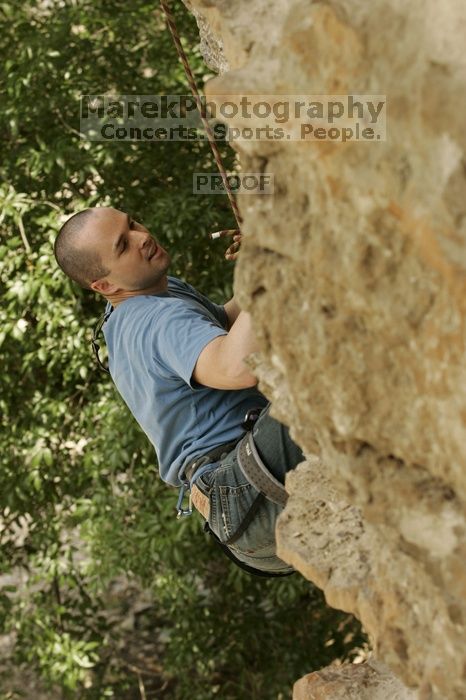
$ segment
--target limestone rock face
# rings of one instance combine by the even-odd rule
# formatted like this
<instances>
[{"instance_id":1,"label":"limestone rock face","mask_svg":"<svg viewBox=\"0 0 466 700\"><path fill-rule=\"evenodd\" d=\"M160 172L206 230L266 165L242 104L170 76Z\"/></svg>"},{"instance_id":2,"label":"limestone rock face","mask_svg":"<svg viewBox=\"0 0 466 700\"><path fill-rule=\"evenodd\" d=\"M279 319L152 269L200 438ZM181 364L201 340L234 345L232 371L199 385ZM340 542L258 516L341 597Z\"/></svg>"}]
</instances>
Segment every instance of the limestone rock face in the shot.
<instances>
[{"instance_id":1,"label":"limestone rock face","mask_svg":"<svg viewBox=\"0 0 466 700\"><path fill-rule=\"evenodd\" d=\"M466 112L466 4L461 0L401 2L397 0L277 0L188 0L215 40L218 76L206 85L207 96L227 95L239 105L241 95L387 95L387 139L376 142L253 140L232 142L244 172L274 174L275 195L239 196L244 238L235 274L235 292L242 306L252 314L263 351L251 360L263 391L273 402L273 415L291 427L291 434L310 459L288 478L290 501L278 525L279 553L323 589L330 604L355 613L371 635L377 657L423 699L466 698L465 631L466 599L466 367L465 358L466 280L466 181L464 116ZM229 118L229 126L241 126L240 116Z\"/></svg>"},{"instance_id":2,"label":"limestone rock face","mask_svg":"<svg viewBox=\"0 0 466 700\"><path fill-rule=\"evenodd\" d=\"M293 700L415 700L415 695L404 687L383 665L372 659L363 664L338 667L330 667L307 675L295 683L293 690Z\"/></svg>"},{"instance_id":3,"label":"limestone rock face","mask_svg":"<svg viewBox=\"0 0 466 700\"><path fill-rule=\"evenodd\" d=\"M194 16L198 25L200 38L200 48L205 61L208 67L218 73L222 73L229 69L229 66L225 56L222 37L220 33L219 22L219 14L215 10L207 11L204 7L203 12L198 11L190 0L184 0L184 3Z\"/></svg>"}]
</instances>

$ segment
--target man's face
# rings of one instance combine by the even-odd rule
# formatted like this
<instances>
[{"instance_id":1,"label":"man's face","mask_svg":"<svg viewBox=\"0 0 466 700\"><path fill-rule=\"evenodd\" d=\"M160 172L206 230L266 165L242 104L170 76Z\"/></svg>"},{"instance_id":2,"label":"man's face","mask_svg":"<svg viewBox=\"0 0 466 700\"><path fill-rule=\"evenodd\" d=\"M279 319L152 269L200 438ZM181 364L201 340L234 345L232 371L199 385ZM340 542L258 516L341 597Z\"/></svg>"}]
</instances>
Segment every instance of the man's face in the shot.
<instances>
[{"instance_id":1,"label":"man's face","mask_svg":"<svg viewBox=\"0 0 466 700\"><path fill-rule=\"evenodd\" d=\"M160 246L143 225L136 222L128 215L121 211L112 208L100 207L93 212L80 234L80 244L90 247L100 256L103 266L110 272L100 280L92 280L92 288L104 294L112 294L119 291L137 291L156 287L159 283L163 285L171 260L167 251Z\"/></svg>"}]
</instances>

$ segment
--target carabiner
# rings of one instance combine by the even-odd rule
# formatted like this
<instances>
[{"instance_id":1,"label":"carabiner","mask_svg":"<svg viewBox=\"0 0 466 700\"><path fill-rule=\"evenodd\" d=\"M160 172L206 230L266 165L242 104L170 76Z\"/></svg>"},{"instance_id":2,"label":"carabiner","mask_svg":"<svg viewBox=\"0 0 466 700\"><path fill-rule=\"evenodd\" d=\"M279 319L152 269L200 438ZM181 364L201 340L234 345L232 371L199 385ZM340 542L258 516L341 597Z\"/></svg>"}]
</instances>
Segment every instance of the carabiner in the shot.
<instances>
[{"instance_id":1,"label":"carabiner","mask_svg":"<svg viewBox=\"0 0 466 700\"><path fill-rule=\"evenodd\" d=\"M189 482L185 481L181 486L179 492L178 500L176 508L177 514L177 519L178 519L192 515L192 497L190 489ZM188 506L187 510L183 508L183 501L187 490L189 490Z\"/></svg>"}]
</instances>

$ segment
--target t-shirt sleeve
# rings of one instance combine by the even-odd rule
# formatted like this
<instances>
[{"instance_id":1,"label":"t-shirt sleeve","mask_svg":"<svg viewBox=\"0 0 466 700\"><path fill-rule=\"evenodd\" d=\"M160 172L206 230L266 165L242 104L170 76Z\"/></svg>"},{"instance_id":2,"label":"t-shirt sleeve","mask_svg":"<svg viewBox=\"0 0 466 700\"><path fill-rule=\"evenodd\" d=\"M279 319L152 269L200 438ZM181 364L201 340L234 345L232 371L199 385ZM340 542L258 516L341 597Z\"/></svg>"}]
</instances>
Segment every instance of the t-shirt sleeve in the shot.
<instances>
[{"instance_id":1,"label":"t-shirt sleeve","mask_svg":"<svg viewBox=\"0 0 466 700\"><path fill-rule=\"evenodd\" d=\"M193 389L201 386L191 379L199 355L208 343L218 336L227 334L226 330L218 326L208 315L192 308L180 301L172 304L162 313L157 324L157 332L152 345L157 359L166 370L181 378Z\"/></svg>"}]
</instances>

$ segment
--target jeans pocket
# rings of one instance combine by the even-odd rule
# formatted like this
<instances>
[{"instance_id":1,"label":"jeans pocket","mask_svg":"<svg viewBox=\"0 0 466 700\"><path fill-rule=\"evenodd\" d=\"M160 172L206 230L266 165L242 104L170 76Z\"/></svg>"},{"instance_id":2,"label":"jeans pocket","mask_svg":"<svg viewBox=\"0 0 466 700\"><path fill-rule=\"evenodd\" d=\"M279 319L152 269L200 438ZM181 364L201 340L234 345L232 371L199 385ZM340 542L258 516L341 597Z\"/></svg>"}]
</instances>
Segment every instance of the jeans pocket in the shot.
<instances>
[{"instance_id":1,"label":"jeans pocket","mask_svg":"<svg viewBox=\"0 0 466 700\"><path fill-rule=\"evenodd\" d=\"M195 480L195 484L201 491L205 496L210 496L213 486L213 482L215 475L215 470L213 469L206 472L200 476Z\"/></svg>"},{"instance_id":2,"label":"jeans pocket","mask_svg":"<svg viewBox=\"0 0 466 700\"><path fill-rule=\"evenodd\" d=\"M258 492L249 483L237 486L220 485L218 488L219 507L217 510L220 522L216 525L222 529L221 540L224 542L230 539L237 532L248 512Z\"/></svg>"}]
</instances>

